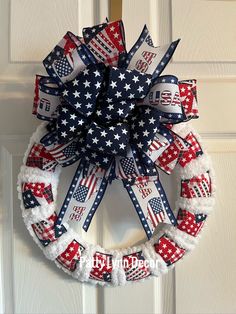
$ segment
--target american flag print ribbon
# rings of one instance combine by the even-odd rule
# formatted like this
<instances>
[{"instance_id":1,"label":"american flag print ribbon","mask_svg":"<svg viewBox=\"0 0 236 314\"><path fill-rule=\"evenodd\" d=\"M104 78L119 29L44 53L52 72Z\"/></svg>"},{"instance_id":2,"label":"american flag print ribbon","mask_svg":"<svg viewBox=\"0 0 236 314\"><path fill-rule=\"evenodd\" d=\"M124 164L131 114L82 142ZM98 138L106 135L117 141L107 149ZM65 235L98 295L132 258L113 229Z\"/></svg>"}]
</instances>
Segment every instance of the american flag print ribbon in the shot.
<instances>
[{"instance_id":1,"label":"american flag print ribbon","mask_svg":"<svg viewBox=\"0 0 236 314\"><path fill-rule=\"evenodd\" d=\"M82 71L90 64L96 62L92 54L83 43L83 40L70 32L67 32L60 42L59 42L48 56L44 59L43 63L47 72L49 76L53 78L55 82L57 82L60 87L64 83L72 80Z\"/></svg>"},{"instance_id":2,"label":"american flag print ribbon","mask_svg":"<svg viewBox=\"0 0 236 314\"><path fill-rule=\"evenodd\" d=\"M57 221L56 226L60 226L69 220L72 221L80 221L84 230L87 231L94 215L101 201L106 189L108 182L108 178L104 174L104 170L97 167L92 167L84 177L84 164L85 163L81 162L78 167L75 174L67 193L66 197L61 208Z\"/></svg>"},{"instance_id":3,"label":"american flag print ribbon","mask_svg":"<svg viewBox=\"0 0 236 314\"><path fill-rule=\"evenodd\" d=\"M34 208L34 207L52 203L53 201L53 195L52 191L51 184L46 185L45 183L39 182L26 182L22 184L23 198L23 202L26 209L30 208Z\"/></svg>"},{"instance_id":4,"label":"american flag print ribbon","mask_svg":"<svg viewBox=\"0 0 236 314\"><path fill-rule=\"evenodd\" d=\"M96 252L93 257L93 266L91 270L89 278L92 279L100 281L110 282L111 280L113 266L112 268L112 255L108 254L100 253L101 252Z\"/></svg>"},{"instance_id":5,"label":"american flag print ribbon","mask_svg":"<svg viewBox=\"0 0 236 314\"><path fill-rule=\"evenodd\" d=\"M55 260L65 268L73 272L76 268L76 266L80 261L83 250L84 252L84 247L78 242L75 240L73 240L67 247L65 251L59 255Z\"/></svg>"},{"instance_id":6,"label":"american flag print ribbon","mask_svg":"<svg viewBox=\"0 0 236 314\"><path fill-rule=\"evenodd\" d=\"M179 164L180 162L181 154L184 154L186 150L188 150L191 145L187 139L186 140L179 137L176 134L172 133L172 139L173 139L166 149L160 153L158 157L155 161L155 164L162 170L167 174L171 174L178 162Z\"/></svg>"},{"instance_id":7,"label":"american flag print ribbon","mask_svg":"<svg viewBox=\"0 0 236 314\"><path fill-rule=\"evenodd\" d=\"M33 113L39 119L47 121L47 133L41 138L40 143L34 145L27 160L27 166L53 172L57 165L67 167L77 162L78 166L56 221L56 226L62 226L68 221L75 221L81 224L83 229L87 231L94 215L105 193L107 185L114 179L121 179L130 196L147 236L151 237L160 223L167 223L176 225L177 221L172 211L158 176L158 168L170 175L178 163L183 167L202 154L201 147L192 133L184 139L172 130L175 124L198 118L196 80L179 80L175 75L161 75L171 58L179 43L177 40L163 46L155 47L148 29L144 27L138 39L128 53L126 49L123 21L119 20L84 28L81 37L68 32L64 36L43 61L48 76L36 75ZM51 202L52 198L49 187L44 187L47 192L40 198L32 188L24 188L23 197L26 209L41 205L42 201ZM200 191L192 182L182 182L182 193L189 197L197 193L210 194L203 185L208 183L203 180Z\"/></svg>"},{"instance_id":8,"label":"american flag print ribbon","mask_svg":"<svg viewBox=\"0 0 236 314\"><path fill-rule=\"evenodd\" d=\"M66 226L62 225L60 225L57 229L55 226L57 218L57 214L53 213L52 215L45 220L41 221L38 223L32 224L32 228L36 236L44 247L51 243L57 240L61 235L67 231Z\"/></svg>"},{"instance_id":9,"label":"american flag print ribbon","mask_svg":"<svg viewBox=\"0 0 236 314\"><path fill-rule=\"evenodd\" d=\"M211 183L211 179L209 173L209 171L198 176L195 176L190 179L188 179L182 180L181 185L181 197L186 198L192 198L207 197L211 196L211 189L212 191Z\"/></svg>"},{"instance_id":10,"label":"american flag print ribbon","mask_svg":"<svg viewBox=\"0 0 236 314\"><path fill-rule=\"evenodd\" d=\"M142 252L141 251L139 252L134 253L124 256L123 257L123 264L127 282L128 281L134 281L142 279L148 277L151 273L147 264L145 264L145 259Z\"/></svg>"},{"instance_id":11,"label":"american flag print ribbon","mask_svg":"<svg viewBox=\"0 0 236 314\"><path fill-rule=\"evenodd\" d=\"M148 238L151 238L158 225L162 222L171 224L176 225L177 223L176 219L171 209L165 193L163 188L160 182L158 177L138 177L132 181L130 180L123 180L124 185L127 190L136 210L145 231Z\"/></svg>"},{"instance_id":12,"label":"american flag print ribbon","mask_svg":"<svg viewBox=\"0 0 236 314\"><path fill-rule=\"evenodd\" d=\"M185 80L179 82L179 89L180 93L181 103L184 109L185 114L188 119L197 118L198 118L199 114L198 115L197 97L196 80Z\"/></svg>"},{"instance_id":13,"label":"american flag print ribbon","mask_svg":"<svg viewBox=\"0 0 236 314\"><path fill-rule=\"evenodd\" d=\"M37 168L41 169L42 170L54 172L56 167L58 164L58 163L54 158L46 149L42 144L35 143L32 147L26 161L26 165L30 167Z\"/></svg>"},{"instance_id":14,"label":"american flag print ribbon","mask_svg":"<svg viewBox=\"0 0 236 314\"><path fill-rule=\"evenodd\" d=\"M66 143L59 143L56 136L54 131L47 133L46 135L41 138L41 142L44 146L49 154L53 157L55 161L63 167L69 166L71 164L79 160L80 156L77 147L78 149L78 144L79 140L77 139L73 139L70 141Z\"/></svg>"},{"instance_id":15,"label":"american flag print ribbon","mask_svg":"<svg viewBox=\"0 0 236 314\"><path fill-rule=\"evenodd\" d=\"M160 75L171 58L179 42L179 39L173 42L164 46L156 47L153 46L153 42L150 35L149 31L145 25L140 35L140 36L135 44L131 49L126 60L126 65L131 69L136 69L143 73L147 73L152 74L154 78Z\"/></svg>"},{"instance_id":16,"label":"american flag print ribbon","mask_svg":"<svg viewBox=\"0 0 236 314\"><path fill-rule=\"evenodd\" d=\"M97 186L98 179L95 174L93 174L84 178L80 179L78 186L73 196L76 200L77 202L81 202L83 203L89 200L90 198L97 190L96 186Z\"/></svg>"},{"instance_id":17,"label":"american flag print ribbon","mask_svg":"<svg viewBox=\"0 0 236 314\"><path fill-rule=\"evenodd\" d=\"M123 59L126 53L123 22L120 19L119 21L110 22L101 24L96 26L84 28L83 33L84 40L87 46L94 56L98 62L102 62L106 65L113 66L117 66Z\"/></svg>"},{"instance_id":18,"label":"american flag print ribbon","mask_svg":"<svg viewBox=\"0 0 236 314\"><path fill-rule=\"evenodd\" d=\"M177 218L178 224L178 229L183 231L195 237L198 235L202 228L204 224L207 217L207 215L200 213L193 213L187 210L183 209L180 208L178 212Z\"/></svg>"},{"instance_id":19,"label":"american flag print ribbon","mask_svg":"<svg viewBox=\"0 0 236 314\"><path fill-rule=\"evenodd\" d=\"M203 152L199 143L195 135L191 132L184 138L190 144L188 148L184 151L182 153L180 158L178 162L180 166L184 167L188 164L189 164L191 160L195 159L199 156L203 154Z\"/></svg>"},{"instance_id":20,"label":"american flag print ribbon","mask_svg":"<svg viewBox=\"0 0 236 314\"><path fill-rule=\"evenodd\" d=\"M168 121L182 121L185 117L184 111L181 105L180 93L179 92L178 78L170 75L159 77L155 80L155 84L150 90L144 99L139 103L143 105L148 105L155 108L160 111L162 116Z\"/></svg>"},{"instance_id":21,"label":"american flag print ribbon","mask_svg":"<svg viewBox=\"0 0 236 314\"><path fill-rule=\"evenodd\" d=\"M171 239L166 235L164 234L154 246L156 251L163 259L167 264L169 266L173 264L183 257L185 253L185 249L184 249L179 246Z\"/></svg>"},{"instance_id":22,"label":"american flag print ribbon","mask_svg":"<svg viewBox=\"0 0 236 314\"><path fill-rule=\"evenodd\" d=\"M60 105L60 97L58 89L58 85L56 84L54 80L49 77L41 76L42 75L37 75L35 81L35 93L34 100L33 109L32 113L36 115L38 118L43 120L52 121L56 118L57 114L57 110Z\"/></svg>"}]
</instances>

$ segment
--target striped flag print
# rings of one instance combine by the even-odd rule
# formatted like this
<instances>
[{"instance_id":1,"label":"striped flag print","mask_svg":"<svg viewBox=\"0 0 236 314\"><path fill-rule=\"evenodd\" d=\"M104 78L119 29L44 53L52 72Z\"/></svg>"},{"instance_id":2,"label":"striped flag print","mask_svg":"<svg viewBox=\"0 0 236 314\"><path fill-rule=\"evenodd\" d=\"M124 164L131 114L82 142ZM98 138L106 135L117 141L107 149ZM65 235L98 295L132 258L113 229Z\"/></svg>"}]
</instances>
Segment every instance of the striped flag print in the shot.
<instances>
[{"instance_id":1,"label":"striped flag print","mask_svg":"<svg viewBox=\"0 0 236 314\"><path fill-rule=\"evenodd\" d=\"M57 160L63 161L61 160L67 160L74 152L77 146L77 143L73 141L66 144L61 144L57 145L52 149L49 150L50 154Z\"/></svg>"},{"instance_id":2,"label":"striped flag print","mask_svg":"<svg viewBox=\"0 0 236 314\"><path fill-rule=\"evenodd\" d=\"M122 21L116 21L114 22L101 24L92 28L84 28L83 33L84 38L87 46L94 55L99 62L103 62L107 66L117 66L119 61L120 55L125 53L124 37L123 30L123 25Z\"/></svg>"},{"instance_id":3,"label":"striped flag print","mask_svg":"<svg viewBox=\"0 0 236 314\"><path fill-rule=\"evenodd\" d=\"M62 234L66 232L66 228L62 225L57 228L55 228L55 223L57 219L57 214L53 213L50 217L38 223L32 224L32 228L35 234L43 246L47 246L48 244L57 240Z\"/></svg>"},{"instance_id":4,"label":"striped flag print","mask_svg":"<svg viewBox=\"0 0 236 314\"><path fill-rule=\"evenodd\" d=\"M123 263L124 269L126 276L126 280L129 281L134 281L142 279L147 277L150 275L150 271L148 267L149 266L145 264L145 260L143 256L141 251L135 253L124 256L123 257Z\"/></svg>"},{"instance_id":5,"label":"striped flag print","mask_svg":"<svg viewBox=\"0 0 236 314\"><path fill-rule=\"evenodd\" d=\"M160 197L155 197L149 200L147 205L148 215L146 218L146 219L150 219L152 224L153 228L156 228L159 223L164 221L165 219L165 214L161 199Z\"/></svg>"},{"instance_id":6,"label":"striped flag print","mask_svg":"<svg viewBox=\"0 0 236 314\"><path fill-rule=\"evenodd\" d=\"M87 177L80 180L78 187L73 195L74 198L79 202L87 202L94 192L95 193L97 190L97 183L99 179L97 178L95 174L92 174Z\"/></svg>"},{"instance_id":7,"label":"striped flag print","mask_svg":"<svg viewBox=\"0 0 236 314\"><path fill-rule=\"evenodd\" d=\"M42 144L34 144L31 149L26 161L26 166L37 168L47 171L51 171L53 172L58 163L57 162L54 158L46 149Z\"/></svg>"},{"instance_id":8,"label":"striped flag print","mask_svg":"<svg viewBox=\"0 0 236 314\"><path fill-rule=\"evenodd\" d=\"M187 198L206 197L212 196L211 195L211 180L208 172L205 173L200 175L192 178L190 179L182 180L181 185L181 197Z\"/></svg>"},{"instance_id":9,"label":"striped flag print","mask_svg":"<svg viewBox=\"0 0 236 314\"><path fill-rule=\"evenodd\" d=\"M59 144L57 142L57 138L53 134L52 139L46 135L41 141L45 145L47 150L52 156L62 167L67 166L78 160L80 157L78 150L78 139L75 139L67 143Z\"/></svg>"},{"instance_id":10,"label":"striped flag print","mask_svg":"<svg viewBox=\"0 0 236 314\"><path fill-rule=\"evenodd\" d=\"M139 176L139 172L137 166L133 157L122 157L124 158L120 158L117 163L118 171L118 176L122 179L126 179L133 178Z\"/></svg>"},{"instance_id":11,"label":"striped flag print","mask_svg":"<svg viewBox=\"0 0 236 314\"><path fill-rule=\"evenodd\" d=\"M150 152L158 150L162 147L166 146L166 143L162 142L157 138L155 137L153 141L149 147L149 150Z\"/></svg>"}]
</instances>

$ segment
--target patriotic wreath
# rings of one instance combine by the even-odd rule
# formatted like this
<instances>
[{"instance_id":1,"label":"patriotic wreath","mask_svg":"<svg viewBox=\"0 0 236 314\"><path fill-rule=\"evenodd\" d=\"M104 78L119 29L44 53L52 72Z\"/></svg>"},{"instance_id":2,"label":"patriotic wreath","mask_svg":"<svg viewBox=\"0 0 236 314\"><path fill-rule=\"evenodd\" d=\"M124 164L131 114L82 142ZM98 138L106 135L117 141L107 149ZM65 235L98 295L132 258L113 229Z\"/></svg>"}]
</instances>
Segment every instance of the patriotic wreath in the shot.
<instances>
[{"instance_id":1,"label":"patriotic wreath","mask_svg":"<svg viewBox=\"0 0 236 314\"><path fill-rule=\"evenodd\" d=\"M203 151L199 136L189 125L189 120L198 118L196 90L196 80L179 81L175 75L160 75L171 58L180 40L155 48L146 25L130 52L126 52L123 22L118 20L83 29L83 38L68 32L45 59L43 63L49 76L36 75L33 112L39 119L45 120L37 129L30 141L18 179L18 188L24 222L31 235L48 259L55 261L57 266L81 281L87 281L104 285L123 285L128 282L139 281L163 274L196 245L198 236L214 203L214 186L212 180L212 166L209 156ZM71 222L79 223L86 232L108 186L115 179L121 180L128 193L148 238L148 242L135 247L119 250L109 250L87 243L71 226ZM56 201L60 170L74 163L78 165L61 209L57 208ZM174 173L177 180L177 198L174 211L171 209L165 192L159 179L158 168L168 174Z\"/></svg>"}]
</instances>

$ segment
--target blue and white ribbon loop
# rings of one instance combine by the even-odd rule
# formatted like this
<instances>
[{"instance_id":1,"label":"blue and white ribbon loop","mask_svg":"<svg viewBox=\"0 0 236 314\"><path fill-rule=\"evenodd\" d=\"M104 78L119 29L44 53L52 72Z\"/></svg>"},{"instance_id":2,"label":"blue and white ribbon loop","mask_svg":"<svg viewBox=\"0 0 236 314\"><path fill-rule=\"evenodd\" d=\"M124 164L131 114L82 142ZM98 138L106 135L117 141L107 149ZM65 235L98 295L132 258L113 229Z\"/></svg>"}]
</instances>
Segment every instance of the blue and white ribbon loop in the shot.
<instances>
[{"instance_id":1,"label":"blue and white ribbon loop","mask_svg":"<svg viewBox=\"0 0 236 314\"><path fill-rule=\"evenodd\" d=\"M52 76L59 86L63 86L63 84L72 80L87 67L90 63L97 63L93 55L89 50L83 43L81 39L70 32L67 32L65 36L62 39L51 52L44 60L43 63L48 74L51 78Z\"/></svg>"},{"instance_id":2,"label":"blue and white ribbon loop","mask_svg":"<svg viewBox=\"0 0 236 314\"><path fill-rule=\"evenodd\" d=\"M143 73L151 74L154 79L160 75L170 60L180 40L179 39L169 44L163 46L155 47L153 46L153 42L149 32L146 25L145 25L141 33L139 38L134 46L133 46L128 54L126 61L125 61L127 68L131 69L135 69Z\"/></svg>"},{"instance_id":3,"label":"blue and white ribbon loop","mask_svg":"<svg viewBox=\"0 0 236 314\"><path fill-rule=\"evenodd\" d=\"M122 180L125 188L129 194L148 238L150 238L160 222L177 224L158 176L158 167L167 173L171 173L183 152L191 145L172 131L172 125L198 116L196 104L196 82L192 80L179 82L174 75L159 76L170 60L179 42L175 41L165 46L155 48L146 25L138 40L128 54L126 51L122 21L107 22L91 28L84 28L83 33L84 38L78 37L68 32L43 62L49 77L37 75L36 80L33 113L40 119L50 121L47 126L48 132L41 140L47 151L62 167L66 167L78 161L79 164L58 217L57 226L69 220L77 220L86 232L103 197L108 183L115 179Z\"/></svg>"},{"instance_id":4,"label":"blue and white ribbon loop","mask_svg":"<svg viewBox=\"0 0 236 314\"><path fill-rule=\"evenodd\" d=\"M160 111L160 115L165 119L162 119L163 122L175 123L180 122L186 119L186 117L183 108L182 109L178 82L178 78L172 75L165 75L155 79L155 83L146 96L141 102L140 100L140 105L147 105L152 107Z\"/></svg>"},{"instance_id":5,"label":"blue and white ribbon loop","mask_svg":"<svg viewBox=\"0 0 236 314\"><path fill-rule=\"evenodd\" d=\"M98 152L103 152L109 155L117 155L126 156L127 146L129 142L129 126L127 122L118 123L114 126L104 127L100 126L94 122L92 122L88 131L86 139L86 147L90 149L94 150Z\"/></svg>"},{"instance_id":6,"label":"blue and white ribbon loop","mask_svg":"<svg viewBox=\"0 0 236 314\"><path fill-rule=\"evenodd\" d=\"M91 116L95 110L96 106L96 101L99 94L100 88L97 88L98 85L100 87L103 81L103 76L104 68L102 64L94 65L90 65L71 81L66 83L66 88L62 91L62 95L66 102L74 108L81 114L87 117Z\"/></svg>"},{"instance_id":7,"label":"blue and white ribbon loop","mask_svg":"<svg viewBox=\"0 0 236 314\"><path fill-rule=\"evenodd\" d=\"M35 92L33 110L33 114L37 115L37 118L48 121L52 121L57 118L57 108L59 108L60 104L61 104L59 90L58 91L58 86L54 79L50 77L40 76L42 75L36 75L35 84Z\"/></svg>"}]
</instances>

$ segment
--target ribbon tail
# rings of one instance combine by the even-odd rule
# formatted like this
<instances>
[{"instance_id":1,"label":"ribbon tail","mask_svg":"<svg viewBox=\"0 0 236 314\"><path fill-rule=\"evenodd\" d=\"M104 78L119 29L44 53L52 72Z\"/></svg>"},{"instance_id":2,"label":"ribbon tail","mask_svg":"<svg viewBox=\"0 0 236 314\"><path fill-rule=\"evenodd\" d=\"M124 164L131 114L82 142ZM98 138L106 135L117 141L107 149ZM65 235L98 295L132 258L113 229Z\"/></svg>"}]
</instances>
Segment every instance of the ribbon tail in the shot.
<instances>
[{"instance_id":1,"label":"ribbon tail","mask_svg":"<svg viewBox=\"0 0 236 314\"><path fill-rule=\"evenodd\" d=\"M94 195L92 202L90 200L90 203L92 203L87 211L87 215L84 221L82 228L87 232L93 217L96 211L104 196L108 183L109 183L114 171L114 165L113 163L107 171L101 168L95 166L93 168L98 175L97 178L97 189ZM90 174L90 179L92 175L94 174Z\"/></svg>"},{"instance_id":2,"label":"ribbon tail","mask_svg":"<svg viewBox=\"0 0 236 314\"><path fill-rule=\"evenodd\" d=\"M131 182L123 180L124 187L125 187L133 203L139 217L144 230L149 240L151 238L157 227L161 222L176 225L177 221L171 209L165 193L163 188L157 176L155 177L138 177L135 181Z\"/></svg>"},{"instance_id":3,"label":"ribbon tail","mask_svg":"<svg viewBox=\"0 0 236 314\"><path fill-rule=\"evenodd\" d=\"M85 231L87 231L94 215L103 197L108 183L108 179L106 174L104 170L95 166L91 168L90 173L84 178L84 171L85 163L82 159L76 171L67 193L67 194L62 206L56 223L57 227L70 221L75 221L80 223Z\"/></svg>"}]
</instances>

